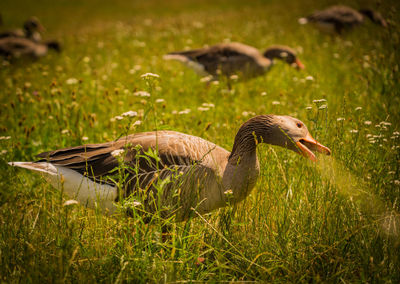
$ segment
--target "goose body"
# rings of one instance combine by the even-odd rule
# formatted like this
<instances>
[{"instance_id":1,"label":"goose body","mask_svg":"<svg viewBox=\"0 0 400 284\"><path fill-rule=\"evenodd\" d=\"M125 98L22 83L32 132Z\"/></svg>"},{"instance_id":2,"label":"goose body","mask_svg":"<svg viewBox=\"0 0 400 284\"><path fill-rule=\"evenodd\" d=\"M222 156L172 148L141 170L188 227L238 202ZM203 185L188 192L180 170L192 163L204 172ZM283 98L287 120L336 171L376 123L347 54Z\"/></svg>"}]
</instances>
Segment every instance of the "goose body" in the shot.
<instances>
[{"instance_id":1,"label":"goose body","mask_svg":"<svg viewBox=\"0 0 400 284\"><path fill-rule=\"evenodd\" d=\"M39 43L26 38L14 37L6 37L4 38L0 38L0 56L15 58L24 57L28 57L37 58L45 56L48 52L50 48L60 52L60 47L59 43L55 41Z\"/></svg>"},{"instance_id":2,"label":"goose body","mask_svg":"<svg viewBox=\"0 0 400 284\"><path fill-rule=\"evenodd\" d=\"M330 150L313 139L302 121L287 116L265 115L252 118L241 126L236 136L232 152L202 138L173 131L159 131L139 133L120 138L116 141L99 144L91 144L42 153L37 156L41 159L35 162L11 162L10 165L29 169L41 173L48 182L82 204L92 208L97 207L108 213L113 213L116 209L115 202L128 198L136 209L144 214L153 213L160 209L164 218L175 214L177 220L186 220L194 209L201 215L228 204L242 201L255 186L259 172L259 165L256 153L257 144L263 142L284 147L315 160L312 150L330 154Z\"/></svg>"},{"instance_id":3,"label":"goose body","mask_svg":"<svg viewBox=\"0 0 400 284\"><path fill-rule=\"evenodd\" d=\"M167 60L177 60L192 68L201 75L205 75L209 74L215 77L222 75L228 76L238 74L248 78L255 77L263 74L269 70L273 64L273 58L279 58L285 60L287 63L296 65L300 68L305 68L298 59L294 51L288 47L284 46L274 46L269 48L262 55L257 48L236 42L231 43L223 43L204 48L178 52L172 52L163 57Z\"/></svg>"},{"instance_id":4,"label":"goose body","mask_svg":"<svg viewBox=\"0 0 400 284\"><path fill-rule=\"evenodd\" d=\"M317 11L305 18L300 19L300 22L303 23L311 22L315 24L320 30L331 33L340 33L344 30L352 28L363 23L366 15L369 18L375 23L379 24L385 27L388 26L386 22L383 18L378 12L368 9L361 9L358 11L350 7L343 5L335 5L320 11Z\"/></svg>"}]
</instances>

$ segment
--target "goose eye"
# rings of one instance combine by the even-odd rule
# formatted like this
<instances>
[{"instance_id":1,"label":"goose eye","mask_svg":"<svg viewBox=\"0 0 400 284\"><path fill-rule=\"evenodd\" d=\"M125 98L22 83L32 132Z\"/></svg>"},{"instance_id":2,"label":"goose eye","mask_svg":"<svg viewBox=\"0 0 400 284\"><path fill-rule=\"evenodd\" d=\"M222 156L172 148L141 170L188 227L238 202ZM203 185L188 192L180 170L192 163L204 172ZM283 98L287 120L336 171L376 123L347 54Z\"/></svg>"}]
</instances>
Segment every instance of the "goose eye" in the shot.
<instances>
[{"instance_id":1,"label":"goose eye","mask_svg":"<svg viewBox=\"0 0 400 284\"><path fill-rule=\"evenodd\" d=\"M302 124L301 123L297 123L297 127L300 128L302 127Z\"/></svg>"}]
</instances>

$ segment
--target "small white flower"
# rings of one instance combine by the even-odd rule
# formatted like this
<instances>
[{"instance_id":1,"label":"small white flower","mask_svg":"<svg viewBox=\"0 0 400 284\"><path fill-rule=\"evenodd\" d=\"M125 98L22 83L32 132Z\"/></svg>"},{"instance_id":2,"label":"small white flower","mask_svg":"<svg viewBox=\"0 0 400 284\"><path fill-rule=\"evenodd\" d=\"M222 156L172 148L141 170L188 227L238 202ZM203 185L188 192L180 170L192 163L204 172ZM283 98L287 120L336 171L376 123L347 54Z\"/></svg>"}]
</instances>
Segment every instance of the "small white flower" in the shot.
<instances>
[{"instance_id":1,"label":"small white flower","mask_svg":"<svg viewBox=\"0 0 400 284\"><path fill-rule=\"evenodd\" d=\"M137 116L137 112L133 111L127 111L129 112L122 113L121 116L124 117L135 117Z\"/></svg>"},{"instance_id":2,"label":"small white flower","mask_svg":"<svg viewBox=\"0 0 400 284\"><path fill-rule=\"evenodd\" d=\"M233 195L233 191L231 189L227 189L229 190L224 191L224 194L228 196L232 196Z\"/></svg>"},{"instance_id":3,"label":"small white flower","mask_svg":"<svg viewBox=\"0 0 400 284\"><path fill-rule=\"evenodd\" d=\"M299 18L298 21L299 24L304 25L308 23L308 22L307 18L301 17L303 18Z\"/></svg>"},{"instance_id":4,"label":"small white flower","mask_svg":"<svg viewBox=\"0 0 400 284\"><path fill-rule=\"evenodd\" d=\"M191 110L190 109L186 109L182 111L177 112L179 113L178 114L182 115L183 114L187 114L191 112Z\"/></svg>"},{"instance_id":5,"label":"small white flower","mask_svg":"<svg viewBox=\"0 0 400 284\"><path fill-rule=\"evenodd\" d=\"M266 96L267 95L267 91L266 93L265 91L261 93L261 96Z\"/></svg>"},{"instance_id":6,"label":"small white flower","mask_svg":"<svg viewBox=\"0 0 400 284\"><path fill-rule=\"evenodd\" d=\"M391 126L391 123L389 122L383 121L379 123L382 125L387 126Z\"/></svg>"},{"instance_id":7,"label":"small white flower","mask_svg":"<svg viewBox=\"0 0 400 284\"><path fill-rule=\"evenodd\" d=\"M325 104L320 106L319 105L319 109L326 109L327 107L327 105Z\"/></svg>"},{"instance_id":8,"label":"small white flower","mask_svg":"<svg viewBox=\"0 0 400 284\"><path fill-rule=\"evenodd\" d=\"M367 133L366 138L372 137L372 134L368 134Z\"/></svg>"},{"instance_id":9,"label":"small white flower","mask_svg":"<svg viewBox=\"0 0 400 284\"><path fill-rule=\"evenodd\" d=\"M312 76L308 76L304 79L307 81L314 81L314 77Z\"/></svg>"},{"instance_id":10,"label":"small white flower","mask_svg":"<svg viewBox=\"0 0 400 284\"><path fill-rule=\"evenodd\" d=\"M67 129L65 129L61 131L61 134L68 134L69 132L69 130Z\"/></svg>"},{"instance_id":11,"label":"small white flower","mask_svg":"<svg viewBox=\"0 0 400 284\"><path fill-rule=\"evenodd\" d=\"M11 139L11 136L2 136L1 135L0 140L7 140Z\"/></svg>"},{"instance_id":12,"label":"small white flower","mask_svg":"<svg viewBox=\"0 0 400 284\"><path fill-rule=\"evenodd\" d=\"M334 53L333 56L333 57L337 59L341 56L337 53Z\"/></svg>"},{"instance_id":13,"label":"small white flower","mask_svg":"<svg viewBox=\"0 0 400 284\"><path fill-rule=\"evenodd\" d=\"M342 117L340 117L336 119L338 120L336 121L344 121L346 119Z\"/></svg>"},{"instance_id":14,"label":"small white flower","mask_svg":"<svg viewBox=\"0 0 400 284\"><path fill-rule=\"evenodd\" d=\"M237 80L239 78L238 75L231 75L230 78L232 80Z\"/></svg>"},{"instance_id":15,"label":"small white flower","mask_svg":"<svg viewBox=\"0 0 400 284\"><path fill-rule=\"evenodd\" d=\"M131 125L134 127L138 126L142 124L142 121L138 120L136 121Z\"/></svg>"},{"instance_id":16,"label":"small white flower","mask_svg":"<svg viewBox=\"0 0 400 284\"><path fill-rule=\"evenodd\" d=\"M146 73L144 74L143 75L142 73L141 78L157 78L161 77L157 74L151 73Z\"/></svg>"},{"instance_id":17,"label":"small white flower","mask_svg":"<svg viewBox=\"0 0 400 284\"><path fill-rule=\"evenodd\" d=\"M204 107L212 107L210 108L215 107L215 105L211 103L202 103L201 105Z\"/></svg>"},{"instance_id":18,"label":"small white flower","mask_svg":"<svg viewBox=\"0 0 400 284\"><path fill-rule=\"evenodd\" d=\"M205 107L198 107L197 109L200 111L207 111L211 108Z\"/></svg>"},{"instance_id":19,"label":"small white flower","mask_svg":"<svg viewBox=\"0 0 400 284\"><path fill-rule=\"evenodd\" d=\"M170 113L175 114L179 113L178 112L177 110L174 110Z\"/></svg>"},{"instance_id":20,"label":"small white flower","mask_svg":"<svg viewBox=\"0 0 400 284\"><path fill-rule=\"evenodd\" d=\"M310 106L306 107L306 110L311 110L312 108L313 107Z\"/></svg>"},{"instance_id":21,"label":"small white flower","mask_svg":"<svg viewBox=\"0 0 400 284\"><path fill-rule=\"evenodd\" d=\"M78 79L74 78L70 78L66 80L66 84L69 85L73 85L78 83Z\"/></svg>"},{"instance_id":22,"label":"small white flower","mask_svg":"<svg viewBox=\"0 0 400 284\"><path fill-rule=\"evenodd\" d=\"M124 118L121 116L117 116L113 118L116 120L121 120Z\"/></svg>"},{"instance_id":23,"label":"small white flower","mask_svg":"<svg viewBox=\"0 0 400 284\"><path fill-rule=\"evenodd\" d=\"M213 81L212 84L215 85L219 85L219 81L215 80L217 81Z\"/></svg>"},{"instance_id":24,"label":"small white flower","mask_svg":"<svg viewBox=\"0 0 400 284\"><path fill-rule=\"evenodd\" d=\"M150 97L150 93L149 93L145 91L137 91L139 92L135 92L134 95L135 96L146 97Z\"/></svg>"},{"instance_id":25,"label":"small white flower","mask_svg":"<svg viewBox=\"0 0 400 284\"><path fill-rule=\"evenodd\" d=\"M210 82L213 78L213 76L209 75L210 76L206 76L200 79L200 82L204 82L202 83L206 82Z\"/></svg>"},{"instance_id":26,"label":"small white flower","mask_svg":"<svg viewBox=\"0 0 400 284\"><path fill-rule=\"evenodd\" d=\"M374 144L376 141L372 139L368 141L370 142L368 143Z\"/></svg>"},{"instance_id":27,"label":"small white flower","mask_svg":"<svg viewBox=\"0 0 400 284\"><path fill-rule=\"evenodd\" d=\"M122 156L122 154L126 151L123 149L117 149L111 152L111 154L112 156L117 158L118 157Z\"/></svg>"},{"instance_id":28,"label":"small white flower","mask_svg":"<svg viewBox=\"0 0 400 284\"><path fill-rule=\"evenodd\" d=\"M90 62L90 57L87 56L83 58L83 62L88 63Z\"/></svg>"},{"instance_id":29,"label":"small white flower","mask_svg":"<svg viewBox=\"0 0 400 284\"><path fill-rule=\"evenodd\" d=\"M373 123L370 121L364 121L364 124L367 125L371 125Z\"/></svg>"},{"instance_id":30,"label":"small white flower","mask_svg":"<svg viewBox=\"0 0 400 284\"><path fill-rule=\"evenodd\" d=\"M358 130L354 129L350 130L350 133L358 133Z\"/></svg>"},{"instance_id":31,"label":"small white flower","mask_svg":"<svg viewBox=\"0 0 400 284\"><path fill-rule=\"evenodd\" d=\"M5 150L2 150L0 153L0 155L4 155L9 151Z\"/></svg>"},{"instance_id":32,"label":"small white flower","mask_svg":"<svg viewBox=\"0 0 400 284\"><path fill-rule=\"evenodd\" d=\"M155 102L157 103L161 103L165 102L165 100L161 98L158 99L157 98Z\"/></svg>"},{"instance_id":33,"label":"small white flower","mask_svg":"<svg viewBox=\"0 0 400 284\"><path fill-rule=\"evenodd\" d=\"M394 184L396 185L400 185L400 180L394 180Z\"/></svg>"},{"instance_id":34,"label":"small white flower","mask_svg":"<svg viewBox=\"0 0 400 284\"><path fill-rule=\"evenodd\" d=\"M68 206L76 204L78 204L78 201L74 200L68 200L64 202L63 205L64 206Z\"/></svg>"},{"instance_id":35,"label":"small white flower","mask_svg":"<svg viewBox=\"0 0 400 284\"><path fill-rule=\"evenodd\" d=\"M356 106L355 111L359 111L362 110L362 107L357 107Z\"/></svg>"},{"instance_id":36,"label":"small white flower","mask_svg":"<svg viewBox=\"0 0 400 284\"><path fill-rule=\"evenodd\" d=\"M311 102L318 104L316 103L321 103L326 102L326 99L316 99L318 100L314 100Z\"/></svg>"},{"instance_id":37,"label":"small white flower","mask_svg":"<svg viewBox=\"0 0 400 284\"><path fill-rule=\"evenodd\" d=\"M84 141L90 140L89 139L89 138L85 136L84 135L81 139Z\"/></svg>"},{"instance_id":38,"label":"small white flower","mask_svg":"<svg viewBox=\"0 0 400 284\"><path fill-rule=\"evenodd\" d=\"M272 105L279 105L282 104L278 101L272 101Z\"/></svg>"}]
</instances>

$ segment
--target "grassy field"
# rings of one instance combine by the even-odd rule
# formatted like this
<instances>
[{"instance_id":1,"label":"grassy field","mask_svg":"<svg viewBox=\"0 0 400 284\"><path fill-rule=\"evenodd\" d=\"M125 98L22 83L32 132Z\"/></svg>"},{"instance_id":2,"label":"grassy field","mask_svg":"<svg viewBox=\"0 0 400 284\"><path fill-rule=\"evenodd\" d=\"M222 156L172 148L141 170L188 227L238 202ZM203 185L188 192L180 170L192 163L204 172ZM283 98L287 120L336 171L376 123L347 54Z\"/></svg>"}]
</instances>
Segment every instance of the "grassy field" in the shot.
<instances>
[{"instance_id":1,"label":"grassy field","mask_svg":"<svg viewBox=\"0 0 400 284\"><path fill-rule=\"evenodd\" d=\"M0 6L5 28L19 25L29 16L36 15L47 29L45 37L59 39L64 46L61 54L52 53L38 61L20 60L14 64L0 63L0 282L170 282L203 281L334 282L400 282L400 51L400 1L348 1L352 7L368 6L380 10L390 23L386 30L369 23L340 37L325 35L309 26L300 26L296 19L335 2L306 0L236 1L209 0L199 1L76 1L21 1L1 0ZM332 150L332 157L321 157L316 165L289 151L266 145L259 146L258 151L261 167L261 174L255 189L244 202L182 223L174 223L170 241L162 243L160 221L151 224L119 214L110 218L79 205L62 206L66 197L46 183L39 175L8 166L7 161L32 161L38 153L63 147L110 141L123 134L160 129L174 130L202 137L230 150L237 130L241 124L254 115L268 113L292 115L305 122L314 137ZM195 73L176 62L163 62L162 55L168 52L218 43L225 41L238 41L263 49L272 44L286 44L296 49L307 69L298 71L279 61L267 75L248 81L235 83L230 91L225 81L206 86ZM138 111L139 117L131 121L113 119L128 110ZM139 76L149 71L161 77L149 83ZM148 91L151 97L134 96L136 91ZM203 263L197 263L198 256L205 259Z\"/></svg>"}]
</instances>

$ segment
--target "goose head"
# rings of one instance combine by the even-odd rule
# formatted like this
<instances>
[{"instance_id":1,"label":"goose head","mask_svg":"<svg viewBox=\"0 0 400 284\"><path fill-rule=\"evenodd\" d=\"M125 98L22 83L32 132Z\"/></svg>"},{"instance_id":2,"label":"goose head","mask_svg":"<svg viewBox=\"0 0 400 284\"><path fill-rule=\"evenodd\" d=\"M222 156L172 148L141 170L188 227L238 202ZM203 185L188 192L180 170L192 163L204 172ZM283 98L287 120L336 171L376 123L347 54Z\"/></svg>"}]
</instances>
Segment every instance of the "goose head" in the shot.
<instances>
[{"instance_id":1,"label":"goose head","mask_svg":"<svg viewBox=\"0 0 400 284\"><path fill-rule=\"evenodd\" d=\"M316 141L311 135L303 122L290 116L270 115L260 115L250 119L243 124L236 135L231 157L239 156L243 153L253 151L258 143L265 143L286 148L295 152L315 162L317 159L313 152L319 152L328 155L331 153L330 149Z\"/></svg>"},{"instance_id":2,"label":"goose head","mask_svg":"<svg viewBox=\"0 0 400 284\"><path fill-rule=\"evenodd\" d=\"M304 69L305 67L302 63L297 57L296 53L292 48L285 46L276 45L270 47L264 51L263 56L271 60L275 58L277 58L297 68L298 69Z\"/></svg>"},{"instance_id":3,"label":"goose head","mask_svg":"<svg viewBox=\"0 0 400 284\"><path fill-rule=\"evenodd\" d=\"M386 28L387 26L387 22L379 12L369 9L360 9L359 12L370 19L370 20L376 24L380 25Z\"/></svg>"},{"instance_id":4,"label":"goose head","mask_svg":"<svg viewBox=\"0 0 400 284\"><path fill-rule=\"evenodd\" d=\"M37 17L32 17L25 21L23 26L26 33L30 35L37 31L40 32L44 32L45 30L45 29L41 24Z\"/></svg>"}]
</instances>

